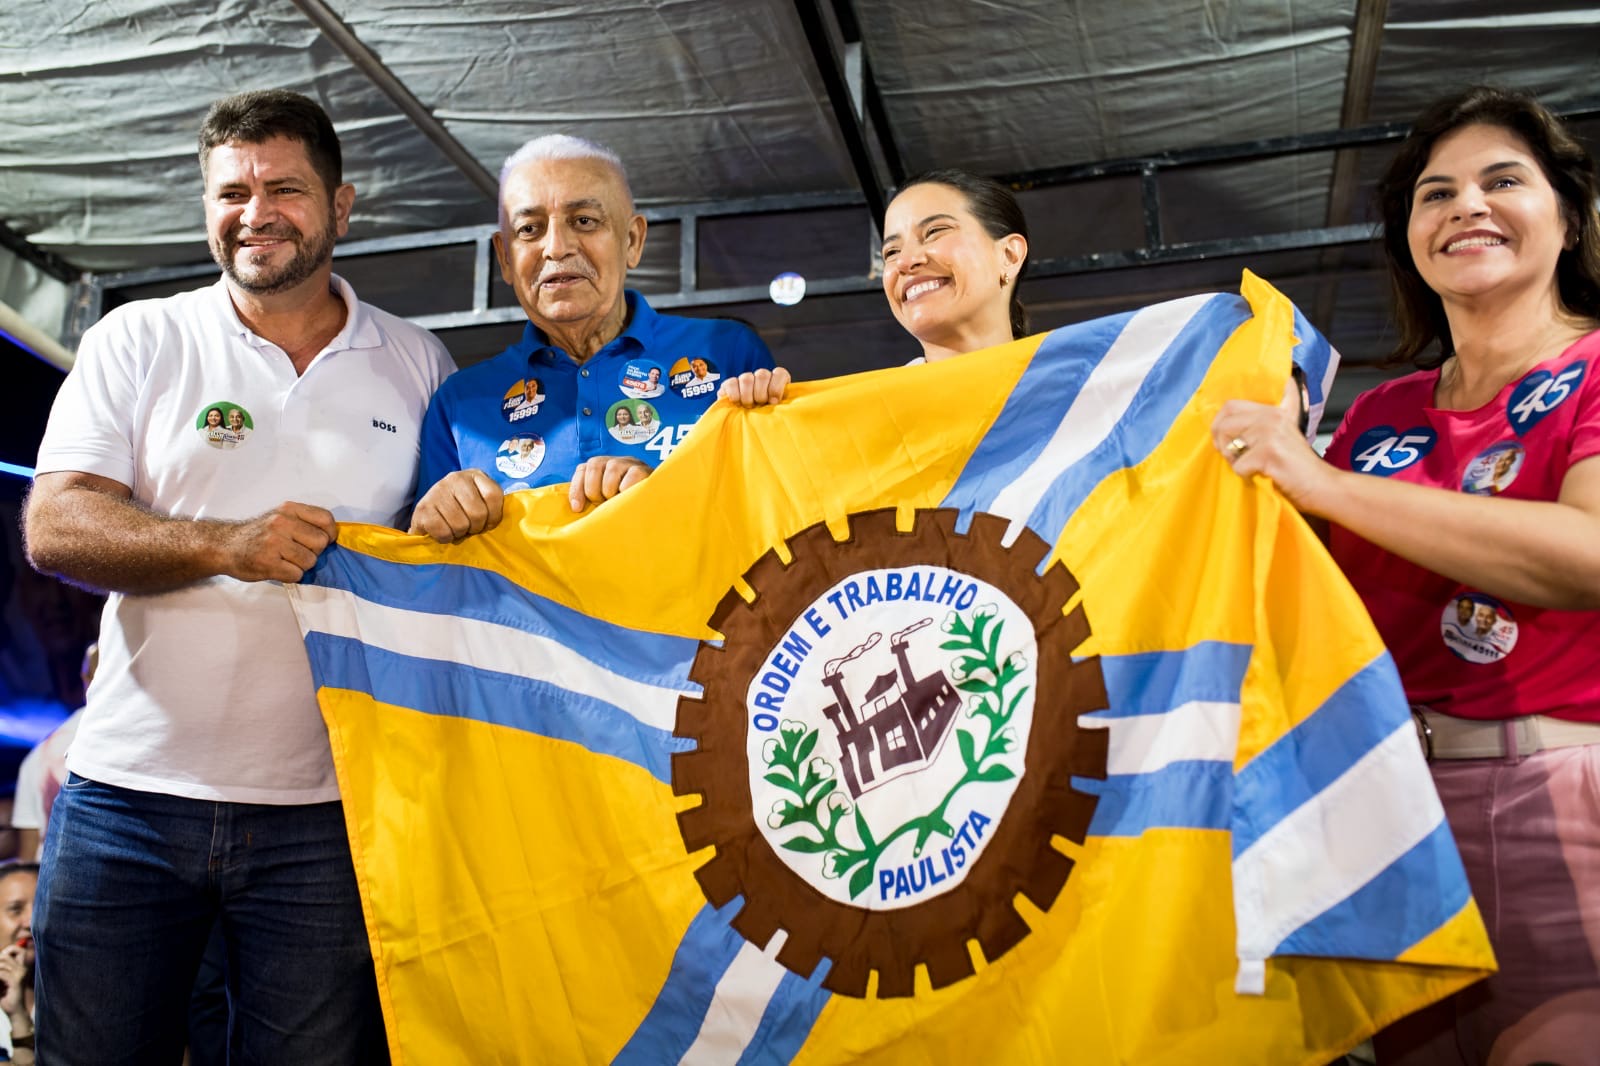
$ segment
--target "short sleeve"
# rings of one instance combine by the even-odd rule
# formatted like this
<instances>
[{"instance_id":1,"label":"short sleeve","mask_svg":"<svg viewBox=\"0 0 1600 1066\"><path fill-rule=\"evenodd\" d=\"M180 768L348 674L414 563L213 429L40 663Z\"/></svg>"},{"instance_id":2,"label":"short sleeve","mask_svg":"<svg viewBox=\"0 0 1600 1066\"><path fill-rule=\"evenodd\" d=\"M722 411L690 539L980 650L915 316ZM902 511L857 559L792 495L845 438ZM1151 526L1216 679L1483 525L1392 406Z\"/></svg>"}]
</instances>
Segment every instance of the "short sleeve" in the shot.
<instances>
[{"instance_id":1,"label":"short sleeve","mask_svg":"<svg viewBox=\"0 0 1600 1066\"><path fill-rule=\"evenodd\" d=\"M133 489L134 465L131 421L141 387L138 354L152 340L134 336L141 328L134 316L113 313L86 332L80 343L75 363L55 397L36 463L37 472L78 471L104 477Z\"/></svg>"},{"instance_id":2,"label":"short sleeve","mask_svg":"<svg viewBox=\"0 0 1600 1066\"><path fill-rule=\"evenodd\" d=\"M1568 466L1600 453L1600 366L1595 365L1600 361L1600 331L1596 331L1580 342L1587 349L1583 379L1579 387L1576 409L1568 447Z\"/></svg>"},{"instance_id":3,"label":"short sleeve","mask_svg":"<svg viewBox=\"0 0 1600 1066\"><path fill-rule=\"evenodd\" d=\"M459 450L449 416L449 390L442 385L435 393L428 407L422 426L418 480L415 496L419 499L441 479L450 473L461 469Z\"/></svg>"}]
</instances>

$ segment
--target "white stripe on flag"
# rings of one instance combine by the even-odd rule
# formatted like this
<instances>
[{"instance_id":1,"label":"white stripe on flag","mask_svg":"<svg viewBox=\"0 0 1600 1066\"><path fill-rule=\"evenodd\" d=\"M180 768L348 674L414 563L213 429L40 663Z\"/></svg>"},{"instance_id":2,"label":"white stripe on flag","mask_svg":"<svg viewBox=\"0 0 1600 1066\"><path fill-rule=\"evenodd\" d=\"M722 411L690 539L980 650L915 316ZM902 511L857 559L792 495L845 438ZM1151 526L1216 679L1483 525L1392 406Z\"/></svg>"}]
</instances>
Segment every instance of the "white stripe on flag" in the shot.
<instances>
[{"instance_id":1,"label":"white stripe on flag","mask_svg":"<svg viewBox=\"0 0 1600 1066\"><path fill-rule=\"evenodd\" d=\"M650 726L670 732L674 727L679 690L646 684L606 670L555 640L498 624L455 616L443 620L435 614L415 612L360 599L346 590L304 585L296 587L298 613L304 630L356 639L370 646L405 656L470 665L474 668L522 676L532 675L571 691L605 701Z\"/></svg>"},{"instance_id":2,"label":"white stripe on flag","mask_svg":"<svg viewBox=\"0 0 1600 1066\"><path fill-rule=\"evenodd\" d=\"M1409 719L1365 754L1351 768L1261 836L1233 862L1240 958L1245 961L1264 959L1288 935L1356 892L1435 830L1445 815L1429 780L1414 726Z\"/></svg>"},{"instance_id":3,"label":"white stripe on flag","mask_svg":"<svg viewBox=\"0 0 1600 1066\"><path fill-rule=\"evenodd\" d=\"M688 1066L718 1066L737 1063L753 1038L768 1005L787 971L775 958L788 934L781 930L772 937L765 952L745 942L719 981L697 1037L679 1061Z\"/></svg>"},{"instance_id":4,"label":"white stripe on flag","mask_svg":"<svg viewBox=\"0 0 1600 1066\"><path fill-rule=\"evenodd\" d=\"M1086 381L1047 444L1029 466L1012 483L998 493L989 512L1013 519L1003 542L1009 546L1020 533L1028 518L1060 474L1097 447L1121 420L1148 373L1185 326L1215 294L1202 294L1141 309L1132 317Z\"/></svg>"},{"instance_id":5,"label":"white stripe on flag","mask_svg":"<svg viewBox=\"0 0 1600 1066\"><path fill-rule=\"evenodd\" d=\"M1119 775L1152 773L1180 761L1219 761L1231 763L1236 753L1241 711L1238 703L1192 701L1164 713L1123 717L1087 717L1080 720L1083 726L1109 728L1107 774Z\"/></svg>"}]
</instances>

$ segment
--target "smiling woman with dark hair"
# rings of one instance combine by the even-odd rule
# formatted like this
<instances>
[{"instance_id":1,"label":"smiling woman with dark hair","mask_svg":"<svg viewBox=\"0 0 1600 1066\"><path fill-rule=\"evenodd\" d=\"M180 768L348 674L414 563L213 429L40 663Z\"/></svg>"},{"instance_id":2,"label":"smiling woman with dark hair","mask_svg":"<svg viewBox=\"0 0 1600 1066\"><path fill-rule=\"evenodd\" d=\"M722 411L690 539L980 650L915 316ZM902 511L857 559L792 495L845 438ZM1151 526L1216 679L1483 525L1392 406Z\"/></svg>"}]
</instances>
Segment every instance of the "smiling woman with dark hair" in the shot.
<instances>
[{"instance_id":1,"label":"smiling woman with dark hair","mask_svg":"<svg viewBox=\"0 0 1600 1066\"><path fill-rule=\"evenodd\" d=\"M923 355L913 362L935 361L1027 336L1029 319L1016 292L1028 261L1027 223L1013 192L998 182L957 169L943 169L916 176L903 185L888 206L882 229L883 289L894 317L922 344ZM769 374L764 369L725 380L718 396L750 407L780 401L789 373L780 367ZM781 374L781 383L769 390L767 378Z\"/></svg>"},{"instance_id":2,"label":"smiling woman with dark hair","mask_svg":"<svg viewBox=\"0 0 1600 1066\"><path fill-rule=\"evenodd\" d=\"M1016 293L1029 254L1026 221L1012 192L997 182L957 170L938 170L907 181L887 207L883 228L884 292L894 317L923 345L924 359L934 361L1016 339L1027 334L1027 316Z\"/></svg>"},{"instance_id":3,"label":"smiling woman with dark hair","mask_svg":"<svg viewBox=\"0 0 1600 1066\"><path fill-rule=\"evenodd\" d=\"M1600 680L1593 666L1600 643L1600 319L1600 229L1595 162L1553 115L1527 94L1477 87L1438 102L1421 116L1378 187L1401 338L1394 355L1421 368L1358 397L1321 461L1276 408L1236 401L1225 405L1213 424L1213 441L1241 475L1266 474L1303 512L1331 522L1330 549L1370 611L1400 671L1444 807L1500 964L1498 975L1381 1033L1377 1046L1382 1063L1600 1063Z\"/></svg>"}]
</instances>

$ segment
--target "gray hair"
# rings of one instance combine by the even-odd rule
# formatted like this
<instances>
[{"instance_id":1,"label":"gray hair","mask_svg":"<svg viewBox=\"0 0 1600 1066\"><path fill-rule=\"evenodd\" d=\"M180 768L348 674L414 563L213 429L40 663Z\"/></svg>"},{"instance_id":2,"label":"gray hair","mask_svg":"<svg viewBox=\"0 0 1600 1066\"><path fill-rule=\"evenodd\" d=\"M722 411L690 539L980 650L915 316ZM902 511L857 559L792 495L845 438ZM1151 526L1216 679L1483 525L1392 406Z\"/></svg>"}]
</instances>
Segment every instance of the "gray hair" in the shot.
<instances>
[{"instance_id":1,"label":"gray hair","mask_svg":"<svg viewBox=\"0 0 1600 1066\"><path fill-rule=\"evenodd\" d=\"M504 203L504 188L508 178L519 167L533 161L592 159L609 166L620 180L631 213L633 206L633 199L627 174L620 158L615 151L597 142L565 134L541 135L525 143L506 159L499 172L498 201L499 226L503 231L509 229L509 222Z\"/></svg>"}]
</instances>

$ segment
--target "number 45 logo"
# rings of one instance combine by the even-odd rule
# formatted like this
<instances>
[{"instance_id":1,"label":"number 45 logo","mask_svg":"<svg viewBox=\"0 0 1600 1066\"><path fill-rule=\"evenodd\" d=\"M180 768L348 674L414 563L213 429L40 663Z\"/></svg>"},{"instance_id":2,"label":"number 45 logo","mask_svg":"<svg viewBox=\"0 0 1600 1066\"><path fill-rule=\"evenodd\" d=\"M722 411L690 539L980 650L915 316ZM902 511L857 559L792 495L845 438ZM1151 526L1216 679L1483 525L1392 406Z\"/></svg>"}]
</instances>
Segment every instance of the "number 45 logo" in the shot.
<instances>
[{"instance_id":1,"label":"number 45 logo","mask_svg":"<svg viewBox=\"0 0 1600 1066\"><path fill-rule=\"evenodd\" d=\"M1431 428L1420 426L1398 432L1393 426L1380 426L1367 430L1356 441L1352 449L1352 468L1359 472L1387 477L1414 464L1427 454L1437 441L1437 435Z\"/></svg>"},{"instance_id":2,"label":"number 45 logo","mask_svg":"<svg viewBox=\"0 0 1600 1066\"><path fill-rule=\"evenodd\" d=\"M1562 403L1582 383L1587 363L1579 360L1556 374L1545 369L1530 374L1517 384L1509 400L1507 416L1510 426L1518 436L1523 436L1547 414Z\"/></svg>"},{"instance_id":3,"label":"number 45 logo","mask_svg":"<svg viewBox=\"0 0 1600 1066\"><path fill-rule=\"evenodd\" d=\"M657 465L665 460L677 446L683 444L693 425L678 425L676 426L664 426L644 445L645 449L658 454Z\"/></svg>"}]
</instances>

